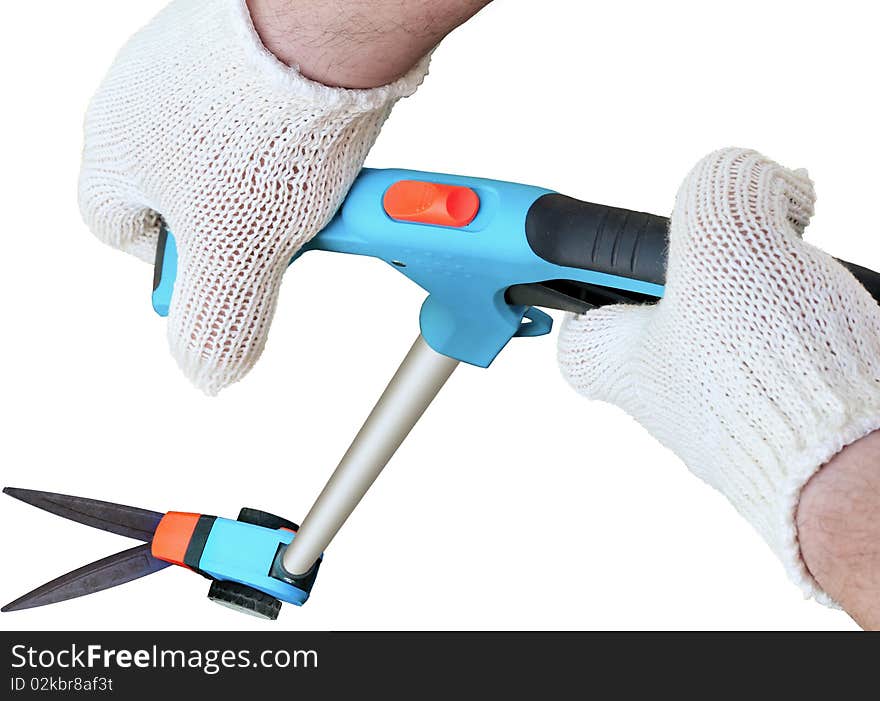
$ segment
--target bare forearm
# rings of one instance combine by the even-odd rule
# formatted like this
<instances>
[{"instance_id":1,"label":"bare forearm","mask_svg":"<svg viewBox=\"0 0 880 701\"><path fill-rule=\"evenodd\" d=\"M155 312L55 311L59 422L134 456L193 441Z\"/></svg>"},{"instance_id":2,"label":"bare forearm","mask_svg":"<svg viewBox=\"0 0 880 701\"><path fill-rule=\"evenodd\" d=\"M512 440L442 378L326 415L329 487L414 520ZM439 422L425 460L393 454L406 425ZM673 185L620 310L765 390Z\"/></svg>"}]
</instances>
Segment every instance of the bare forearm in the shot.
<instances>
[{"instance_id":1,"label":"bare forearm","mask_svg":"<svg viewBox=\"0 0 880 701\"><path fill-rule=\"evenodd\" d=\"M384 85L403 75L431 50L450 32L488 4L490 0L247 0L255 27L266 47L281 60L291 66L297 66L306 77L328 85L352 88L368 88Z\"/></svg>"},{"instance_id":2,"label":"bare forearm","mask_svg":"<svg viewBox=\"0 0 880 701\"><path fill-rule=\"evenodd\" d=\"M804 560L815 579L861 626L867 629L880 629L880 430L847 447L819 471L803 490L797 516L798 534Z\"/></svg>"}]
</instances>

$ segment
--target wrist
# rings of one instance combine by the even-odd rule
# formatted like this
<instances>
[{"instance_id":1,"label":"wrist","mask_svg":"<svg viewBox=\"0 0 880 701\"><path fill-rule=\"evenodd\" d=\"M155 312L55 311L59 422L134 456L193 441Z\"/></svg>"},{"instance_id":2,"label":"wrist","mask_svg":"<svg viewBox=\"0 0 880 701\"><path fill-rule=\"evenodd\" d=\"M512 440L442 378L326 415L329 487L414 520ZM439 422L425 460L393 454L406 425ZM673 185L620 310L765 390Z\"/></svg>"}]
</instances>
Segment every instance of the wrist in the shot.
<instances>
[{"instance_id":1,"label":"wrist","mask_svg":"<svg viewBox=\"0 0 880 701\"><path fill-rule=\"evenodd\" d=\"M876 431L850 444L824 465L810 480L802 490L797 512L797 530L802 558L816 582L864 628L880 629L880 431Z\"/></svg>"},{"instance_id":2,"label":"wrist","mask_svg":"<svg viewBox=\"0 0 880 701\"><path fill-rule=\"evenodd\" d=\"M487 4L489 0L411 0L404 4L396 0L373 0L367 4L345 0L247 0L254 26L265 47L282 62L299 70L305 77L328 86L358 89L384 86L400 78L409 71L441 41L444 36Z\"/></svg>"}]
</instances>

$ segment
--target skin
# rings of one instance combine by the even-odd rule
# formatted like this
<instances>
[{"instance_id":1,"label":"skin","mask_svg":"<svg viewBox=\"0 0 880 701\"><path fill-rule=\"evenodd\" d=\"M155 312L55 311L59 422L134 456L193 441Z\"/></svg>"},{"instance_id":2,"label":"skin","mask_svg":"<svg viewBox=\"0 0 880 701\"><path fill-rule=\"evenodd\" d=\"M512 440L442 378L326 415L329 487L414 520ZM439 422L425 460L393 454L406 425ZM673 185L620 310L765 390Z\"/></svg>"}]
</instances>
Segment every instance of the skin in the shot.
<instances>
[{"instance_id":1,"label":"skin","mask_svg":"<svg viewBox=\"0 0 880 701\"><path fill-rule=\"evenodd\" d=\"M836 601L865 629L880 630L880 430L848 446L815 474L802 491L797 516L798 535L803 559L811 573L824 590Z\"/></svg>"},{"instance_id":2,"label":"skin","mask_svg":"<svg viewBox=\"0 0 880 701\"><path fill-rule=\"evenodd\" d=\"M437 45L445 36L488 4L488 0L248 0L248 5L257 31L265 46L286 64L297 67L308 78L328 85L349 88L370 88L385 85L402 76Z\"/></svg>"},{"instance_id":3,"label":"skin","mask_svg":"<svg viewBox=\"0 0 880 701\"><path fill-rule=\"evenodd\" d=\"M369 88L384 85L404 75L421 58L432 50L445 36L488 4L489 0L248 0L254 24L265 46L286 64L297 67L306 77L328 85L350 88ZM813 476L802 492L796 518L803 560L819 585L865 629L880 629L880 430L845 448Z\"/></svg>"}]
</instances>

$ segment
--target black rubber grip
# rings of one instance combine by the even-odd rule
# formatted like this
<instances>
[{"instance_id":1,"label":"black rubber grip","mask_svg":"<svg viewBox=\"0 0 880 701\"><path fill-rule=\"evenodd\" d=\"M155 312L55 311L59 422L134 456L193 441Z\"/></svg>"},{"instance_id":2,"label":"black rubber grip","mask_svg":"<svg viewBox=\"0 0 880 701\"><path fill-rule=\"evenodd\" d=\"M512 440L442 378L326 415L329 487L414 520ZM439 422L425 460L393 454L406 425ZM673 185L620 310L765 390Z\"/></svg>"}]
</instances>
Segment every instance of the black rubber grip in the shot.
<instances>
[{"instance_id":1,"label":"black rubber grip","mask_svg":"<svg viewBox=\"0 0 880 701\"><path fill-rule=\"evenodd\" d=\"M166 227L162 224L159 231L154 263L153 278L153 292L157 290L161 282L164 263L164 258L167 242L168 232Z\"/></svg>"},{"instance_id":2,"label":"black rubber grip","mask_svg":"<svg viewBox=\"0 0 880 701\"><path fill-rule=\"evenodd\" d=\"M525 226L528 243L536 254L549 262L563 266L596 271L657 284L664 284L667 258L668 219L654 215L580 201L570 197L554 193L542 196L533 203L528 212Z\"/></svg>"},{"instance_id":3,"label":"black rubber grip","mask_svg":"<svg viewBox=\"0 0 880 701\"><path fill-rule=\"evenodd\" d=\"M542 196L533 203L528 212L525 226L528 243L536 254L551 263L574 268L592 270L657 284L664 285L667 262L669 221L666 217L585 202L566 196L554 193ZM846 261L839 260L867 290L880 304L880 273ZM541 290L542 297L530 303L540 305L547 295L545 283ZM549 301L547 306L575 310ZM602 302L594 299L589 302L594 306L615 301ZM530 300L535 291L527 291L523 299ZM582 295L573 295L568 291L569 299Z\"/></svg>"},{"instance_id":4,"label":"black rubber grip","mask_svg":"<svg viewBox=\"0 0 880 701\"><path fill-rule=\"evenodd\" d=\"M858 280L878 303L880 303L880 274L870 269L842 260L838 259L841 264L848 269L851 274Z\"/></svg>"}]
</instances>

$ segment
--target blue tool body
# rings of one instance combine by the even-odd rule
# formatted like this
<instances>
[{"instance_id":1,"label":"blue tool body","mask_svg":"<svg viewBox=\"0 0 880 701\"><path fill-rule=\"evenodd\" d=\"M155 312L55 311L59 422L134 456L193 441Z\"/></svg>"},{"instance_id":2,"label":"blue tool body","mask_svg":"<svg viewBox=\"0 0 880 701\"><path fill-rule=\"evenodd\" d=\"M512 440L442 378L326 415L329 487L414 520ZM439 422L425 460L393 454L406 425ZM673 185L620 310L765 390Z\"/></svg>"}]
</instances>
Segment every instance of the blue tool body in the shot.
<instances>
[{"instance_id":1,"label":"blue tool body","mask_svg":"<svg viewBox=\"0 0 880 701\"><path fill-rule=\"evenodd\" d=\"M270 575L280 547L288 545L296 535L291 531L283 529L273 529L223 518L216 517L198 563L199 570L218 580L238 582L271 595L282 601L301 606L309 597L309 592Z\"/></svg>"},{"instance_id":2,"label":"blue tool body","mask_svg":"<svg viewBox=\"0 0 880 701\"><path fill-rule=\"evenodd\" d=\"M551 280L570 280L657 298L663 295L663 285L591 269L559 265L536 254L526 237L526 217L537 200L553 192L543 188L480 178L398 169L363 169L335 217L293 260L310 251L326 251L368 256L383 260L429 293L420 312L421 334L436 352L476 366L487 367L513 336L537 336L550 332L553 320L541 310L507 302L504 293L512 286ZM393 219L383 206L383 198L391 186L402 181L415 181L471 188L479 197L479 209L474 219L465 226L446 226ZM161 278L153 294L153 305L158 314L167 314L176 273L177 253L170 234L163 255Z\"/></svg>"}]
</instances>

